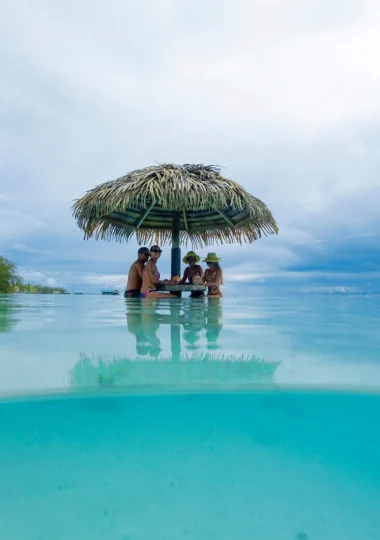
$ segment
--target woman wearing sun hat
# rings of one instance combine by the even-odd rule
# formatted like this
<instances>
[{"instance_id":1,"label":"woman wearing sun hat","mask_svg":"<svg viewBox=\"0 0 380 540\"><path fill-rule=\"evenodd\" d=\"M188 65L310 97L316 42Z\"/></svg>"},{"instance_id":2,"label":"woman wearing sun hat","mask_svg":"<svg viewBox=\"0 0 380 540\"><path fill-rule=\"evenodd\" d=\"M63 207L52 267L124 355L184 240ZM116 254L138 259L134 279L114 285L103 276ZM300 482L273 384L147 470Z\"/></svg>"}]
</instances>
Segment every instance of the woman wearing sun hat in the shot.
<instances>
[{"instance_id":1,"label":"woman wearing sun hat","mask_svg":"<svg viewBox=\"0 0 380 540\"><path fill-rule=\"evenodd\" d=\"M207 263L208 269L204 272L203 281L208 287L208 292L207 297L223 297L219 286L223 284L223 274L222 269L219 264L220 258L214 253L208 253L207 257L202 261Z\"/></svg>"},{"instance_id":2,"label":"woman wearing sun hat","mask_svg":"<svg viewBox=\"0 0 380 540\"><path fill-rule=\"evenodd\" d=\"M201 283L203 276L203 271L202 267L198 264L201 260L200 256L193 251L189 251L183 259L183 263L189 265L185 269L183 276L179 284L185 284L186 282L193 283L193 279L197 277ZM203 296L203 293L198 291L193 291L190 296L195 297Z\"/></svg>"}]
</instances>

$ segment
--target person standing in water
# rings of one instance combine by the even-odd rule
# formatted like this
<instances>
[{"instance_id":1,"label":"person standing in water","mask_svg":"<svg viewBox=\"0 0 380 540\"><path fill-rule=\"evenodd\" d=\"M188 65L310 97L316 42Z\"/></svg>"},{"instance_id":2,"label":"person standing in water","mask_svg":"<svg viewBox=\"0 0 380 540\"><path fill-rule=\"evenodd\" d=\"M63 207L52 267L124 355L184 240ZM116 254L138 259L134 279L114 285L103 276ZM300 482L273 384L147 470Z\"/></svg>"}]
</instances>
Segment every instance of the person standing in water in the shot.
<instances>
[{"instance_id":1,"label":"person standing in water","mask_svg":"<svg viewBox=\"0 0 380 540\"><path fill-rule=\"evenodd\" d=\"M143 270L145 265L149 259L150 255L149 249L147 247L143 247L138 250L138 259L131 265L128 276L128 280L126 288L124 295L125 298L140 298L140 292L142 284L143 278Z\"/></svg>"},{"instance_id":2,"label":"person standing in water","mask_svg":"<svg viewBox=\"0 0 380 540\"><path fill-rule=\"evenodd\" d=\"M207 297L221 297L223 296L219 286L223 284L223 273L221 268L219 264L220 258L214 253L209 253L204 261L208 265L208 269L204 272L203 280L204 284L208 287Z\"/></svg>"},{"instance_id":3,"label":"person standing in water","mask_svg":"<svg viewBox=\"0 0 380 540\"><path fill-rule=\"evenodd\" d=\"M194 251L189 251L183 259L183 263L188 265L185 270L182 278L180 284L182 285L188 282L191 284L193 283L193 278L197 276L201 279L203 278L203 271L202 267L198 264L201 259ZM204 293L200 291L193 291L189 297L199 297L204 295Z\"/></svg>"},{"instance_id":4,"label":"person standing in water","mask_svg":"<svg viewBox=\"0 0 380 540\"><path fill-rule=\"evenodd\" d=\"M143 298L155 299L160 298L176 298L176 296L166 292L159 292L158 287L165 283L172 283L168 280L160 280L160 274L157 267L157 262L161 255L162 251L160 247L155 245L150 248L150 260L145 266L143 272L143 279L140 296Z\"/></svg>"}]
</instances>

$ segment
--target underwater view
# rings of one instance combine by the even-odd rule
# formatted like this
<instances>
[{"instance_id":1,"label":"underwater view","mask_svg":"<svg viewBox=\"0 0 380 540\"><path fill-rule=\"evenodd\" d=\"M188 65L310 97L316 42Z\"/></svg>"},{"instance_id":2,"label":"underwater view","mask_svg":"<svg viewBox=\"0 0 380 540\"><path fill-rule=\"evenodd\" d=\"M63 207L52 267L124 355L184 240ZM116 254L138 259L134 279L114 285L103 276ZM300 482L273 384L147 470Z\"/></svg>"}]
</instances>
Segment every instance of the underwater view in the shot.
<instances>
[{"instance_id":1,"label":"underwater view","mask_svg":"<svg viewBox=\"0 0 380 540\"><path fill-rule=\"evenodd\" d=\"M270 298L253 296L247 304L243 298L140 301L117 297L12 295L0 298L0 417L1 537L12 539L98 539L256 538L266 540L358 540L380 537L378 503L380 495L380 396L379 336L376 323L380 307L379 297L302 296Z\"/></svg>"},{"instance_id":2,"label":"underwater view","mask_svg":"<svg viewBox=\"0 0 380 540\"><path fill-rule=\"evenodd\" d=\"M222 0L106 1L4 0L0 13L0 318L0 540L380 540L380 188L380 138L379 1Z\"/></svg>"}]
</instances>

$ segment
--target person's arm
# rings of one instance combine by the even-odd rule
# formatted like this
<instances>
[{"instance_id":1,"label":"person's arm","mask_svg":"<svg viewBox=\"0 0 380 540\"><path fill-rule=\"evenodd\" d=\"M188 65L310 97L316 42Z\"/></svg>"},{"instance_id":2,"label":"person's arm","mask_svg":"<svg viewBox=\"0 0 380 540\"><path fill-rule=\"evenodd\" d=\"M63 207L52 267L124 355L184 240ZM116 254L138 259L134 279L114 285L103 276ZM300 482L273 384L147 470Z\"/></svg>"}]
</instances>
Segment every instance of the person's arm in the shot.
<instances>
[{"instance_id":1,"label":"person's arm","mask_svg":"<svg viewBox=\"0 0 380 540\"><path fill-rule=\"evenodd\" d=\"M150 276L150 280L153 285L157 285L161 283L162 283L160 279L159 281L156 276L157 272L158 272L157 267L154 269L150 261L146 264L149 268L146 269L149 271Z\"/></svg>"},{"instance_id":2,"label":"person's arm","mask_svg":"<svg viewBox=\"0 0 380 540\"><path fill-rule=\"evenodd\" d=\"M162 279L157 279L156 275L158 272L157 266L155 270L153 269L152 265L149 265L150 267L148 271L150 272L150 280L152 284L157 286L165 284L170 284L173 282L172 281L167 279L161 280Z\"/></svg>"},{"instance_id":3,"label":"person's arm","mask_svg":"<svg viewBox=\"0 0 380 540\"><path fill-rule=\"evenodd\" d=\"M185 268L183 276L179 283L180 284L182 285L185 284L188 278L188 268L189 267Z\"/></svg>"},{"instance_id":4,"label":"person's arm","mask_svg":"<svg viewBox=\"0 0 380 540\"><path fill-rule=\"evenodd\" d=\"M198 266L199 270L198 272L200 277L201 278L203 279L204 272L202 267L200 265Z\"/></svg>"},{"instance_id":5,"label":"person's arm","mask_svg":"<svg viewBox=\"0 0 380 540\"><path fill-rule=\"evenodd\" d=\"M143 273L144 265L142 265L138 263L134 263L135 268L138 274L142 281L143 277Z\"/></svg>"},{"instance_id":6,"label":"person's arm","mask_svg":"<svg viewBox=\"0 0 380 540\"><path fill-rule=\"evenodd\" d=\"M206 281L207 286L212 287L216 286L220 286L222 282L222 272L221 268L218 268L216 272L216 275L215 282L208 282L206 277L205 279L206 279L205 283Z\"/></svg>"}]
</instances>

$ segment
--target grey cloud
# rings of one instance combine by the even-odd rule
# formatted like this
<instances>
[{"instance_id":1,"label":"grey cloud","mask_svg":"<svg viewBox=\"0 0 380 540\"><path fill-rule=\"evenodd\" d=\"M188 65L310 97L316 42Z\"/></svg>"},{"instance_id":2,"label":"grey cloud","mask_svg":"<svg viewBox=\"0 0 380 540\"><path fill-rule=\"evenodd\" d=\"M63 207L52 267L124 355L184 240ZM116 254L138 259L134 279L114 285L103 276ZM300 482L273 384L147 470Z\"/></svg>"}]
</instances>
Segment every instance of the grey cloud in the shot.
<instances>
[{"instance_id":1,"label":"grey cloud","mask_svg":"<svg viewBox=\"0 0 380 540\"><path fill-rule=\"evenodd\" d=\"M380 77L374 68L379 40L376 24L377 2L349 0L341 12L341 2L308 2L271 0L206 2L174 1L131 3L112 0L106 4L69 1L65 3L21 0L5 6L0 41L4 54L0 64L4 80L0 88L0 184L1 238L10 255L15 244L27 245L23 258L29 269L57 268L63 273L71 266L77 274L95 271L102 275L122 273L135 247L82 242L71 216L71 201L98 183L111 179L129 170L159 161L220 163L226 167L225 172L267 203L280 224L280 238L264 239L250 247L220 247L228 263L239 272L240 260L246 258L249 268L243 272L280 271L300 257L293 247L298 242L309 242L317 252L319 242L379 229L377 216L379 200L378 180L380 121ZM52 256L36 251L50 251Z\"/></svg>"}]
</instances>

